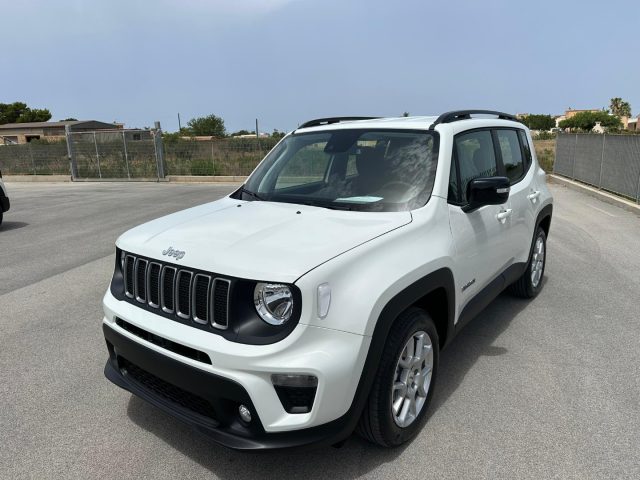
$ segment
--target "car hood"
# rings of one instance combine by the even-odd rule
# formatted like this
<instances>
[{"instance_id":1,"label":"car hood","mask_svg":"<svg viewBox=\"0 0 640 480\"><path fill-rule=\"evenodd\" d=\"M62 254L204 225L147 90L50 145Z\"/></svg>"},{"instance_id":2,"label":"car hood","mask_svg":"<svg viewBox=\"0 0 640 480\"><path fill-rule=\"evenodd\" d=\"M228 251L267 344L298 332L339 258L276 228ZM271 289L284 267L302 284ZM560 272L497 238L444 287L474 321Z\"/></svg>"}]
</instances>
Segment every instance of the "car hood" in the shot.
<instances>
[{"instance_id":1,"label":"car hood","mask_svg":"<svg viewBox=\"0 0 640 480\"><path fill-rule=\"evenodd\" d=\"M316 207L282 203L255 201L249 202L226 198L166 216L141 225L123 234L117 241L118 247L126 251L168 262L225 275L258 280L276 281L292 283L301 276L318 265L354 247L411 222L411 212L365 212L332 210ZM181 259L162 255L169 247L186 253Z\"/></svg>"}]
</instances>

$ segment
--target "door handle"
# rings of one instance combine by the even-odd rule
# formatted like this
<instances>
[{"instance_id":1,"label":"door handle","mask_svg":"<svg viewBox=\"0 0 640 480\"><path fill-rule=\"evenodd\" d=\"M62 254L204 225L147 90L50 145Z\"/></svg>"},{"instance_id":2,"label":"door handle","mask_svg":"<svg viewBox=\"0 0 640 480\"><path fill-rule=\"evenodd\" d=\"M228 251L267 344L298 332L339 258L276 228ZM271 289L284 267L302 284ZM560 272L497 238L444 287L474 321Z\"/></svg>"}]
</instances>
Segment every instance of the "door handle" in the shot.
<instances>
[{"instance_id":1,"label":"door handle","mask_svg":"<svg viewBox=\"0 0 640 480\"><path fill-rule=\"evenodd\" d=\"M507 218L509 218L512 214L512 209L507 209L499 212L496 216L497 220L501 222L501 223L505 223Z\"/></svg>"},{"instance_id":2,"label":"door handle","mask_svg":"<svg viewBox=\"0 0 640 480\"><path fill-rule=\"evenodd\" d=\"M526 196L532 203L536 203L537 199L540 195L540 191L535 191Z\"/></svg>"}]
</instances>

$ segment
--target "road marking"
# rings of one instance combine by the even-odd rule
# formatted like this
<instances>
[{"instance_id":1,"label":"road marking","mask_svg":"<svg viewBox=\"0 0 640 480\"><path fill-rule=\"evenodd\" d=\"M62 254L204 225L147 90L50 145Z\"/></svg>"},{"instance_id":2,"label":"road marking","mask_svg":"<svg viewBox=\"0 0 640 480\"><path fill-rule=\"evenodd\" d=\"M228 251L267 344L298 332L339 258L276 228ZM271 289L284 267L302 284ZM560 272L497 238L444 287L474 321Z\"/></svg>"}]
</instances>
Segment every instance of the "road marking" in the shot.
<instances>
[{"instance_id":1,"label":"road marking","mask_svg":"<svg viewBox=\"0 0 640 480\"><path fill-rule=\"evenodd\" d=\"M612 214L604 210L599 208L592 205L587 205L590 207L607 215L613 217L617 217L617 215Z\"/></svg>"}]
</instances>

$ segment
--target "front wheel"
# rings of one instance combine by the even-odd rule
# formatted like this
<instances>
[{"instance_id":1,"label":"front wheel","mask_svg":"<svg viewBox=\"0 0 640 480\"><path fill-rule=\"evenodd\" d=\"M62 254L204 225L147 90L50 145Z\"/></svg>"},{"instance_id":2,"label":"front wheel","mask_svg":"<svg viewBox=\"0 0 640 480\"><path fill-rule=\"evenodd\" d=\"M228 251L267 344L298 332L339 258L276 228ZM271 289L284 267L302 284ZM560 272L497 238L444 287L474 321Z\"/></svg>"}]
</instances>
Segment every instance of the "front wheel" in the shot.
<instances>
[{"instance_id":1,"label":"front wheel","mask_svg":"<svg viewBox=\"0 0 640 480\"><path fill-rule=\"evenodd\" d=\"M546 235L543 229L538 227L533 243L532 249L527 267L523 275L509 287L509 291L516 296L524 298L533 298L539 293L542 287L542 283L546 262Z\"/></svg>"},{"instance_id":2,"label":"front wheel","mask_svg":"<svg viewBox=\"0 0 640 480\"><path fill-rule=\"evenodd\" d=\"M426 413L433 394L439 356L439 341L435 324L423 309L411 308L400 315L394 323L383 352L376 379L356 431L364 438L383 447L395 447L413 438L419 431L426 420Z\"/></svg>"}]
</instances>

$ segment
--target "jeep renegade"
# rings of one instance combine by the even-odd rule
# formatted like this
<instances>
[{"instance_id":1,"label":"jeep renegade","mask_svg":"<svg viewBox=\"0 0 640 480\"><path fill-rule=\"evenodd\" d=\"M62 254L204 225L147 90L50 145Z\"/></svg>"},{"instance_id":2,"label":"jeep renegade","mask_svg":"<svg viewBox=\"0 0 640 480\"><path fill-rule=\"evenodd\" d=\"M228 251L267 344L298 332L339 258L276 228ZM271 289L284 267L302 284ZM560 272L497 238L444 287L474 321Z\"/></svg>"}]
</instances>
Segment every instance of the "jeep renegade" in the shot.
<instances>
[{"instance_id":1,"label":"jeep renegade","mask_svg":"<svg viewBox=\"0 0 640 480\"><path fill-rule=\"evenodd\" d=\"M355 430L367 439L385 447L397 446L413 438L424 424L436 381L440 351L451 343L457 332L507 287L519 297L534 298L542 288L553 201L533 149L530 131L510 114L479 110L448 112L438 117L376 118L354 117L311 120L281 139L239 189L227 197L146 223L123 234L117 242L113 279L104 299L103 329L109 354L104 373L110 381L209 434L215 441L232 448L250 450L340 443Z\"/></svg>"}]
</instances>

